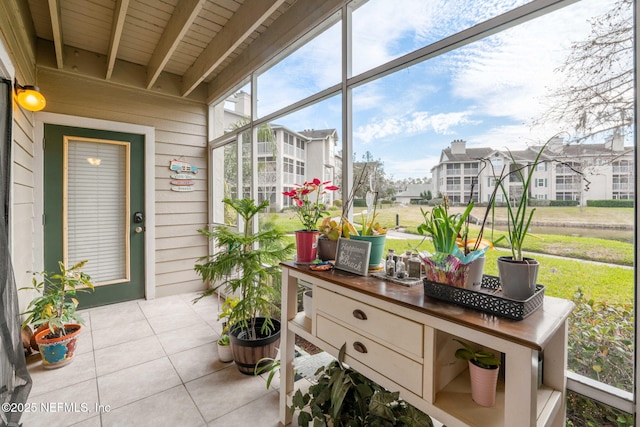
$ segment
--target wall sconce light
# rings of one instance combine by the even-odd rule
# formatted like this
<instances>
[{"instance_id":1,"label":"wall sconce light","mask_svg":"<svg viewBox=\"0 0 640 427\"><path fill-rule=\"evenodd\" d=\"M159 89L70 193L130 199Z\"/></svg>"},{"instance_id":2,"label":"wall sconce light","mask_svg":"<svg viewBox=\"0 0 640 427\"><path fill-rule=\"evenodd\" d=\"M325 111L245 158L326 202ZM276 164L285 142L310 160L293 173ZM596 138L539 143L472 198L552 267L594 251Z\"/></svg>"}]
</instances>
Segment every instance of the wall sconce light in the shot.
<instances>
[{"instance_id":1,"label":"wall sconce light","mask_svg":"<svg viewBox=\"0 0 640 427\"><path fill-rule=\"evenodd\" d=\"M40 111L46 106L46 100L37 86L26 85L24 86L20 85L16 78L14 86L14 89L18 104L25 109L31 111Z\"/></svg>"}]
</instances>

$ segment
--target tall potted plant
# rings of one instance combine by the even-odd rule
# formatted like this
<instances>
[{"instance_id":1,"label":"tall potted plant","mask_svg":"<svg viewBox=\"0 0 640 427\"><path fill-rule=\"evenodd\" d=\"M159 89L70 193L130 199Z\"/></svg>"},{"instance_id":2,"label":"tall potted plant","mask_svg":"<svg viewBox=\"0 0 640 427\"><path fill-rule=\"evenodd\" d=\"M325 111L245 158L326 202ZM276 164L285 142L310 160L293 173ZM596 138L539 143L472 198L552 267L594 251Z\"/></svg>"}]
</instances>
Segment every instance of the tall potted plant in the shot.
<instances>
[{"instance_id":1,"label":"tall potted plant","mask_svg":"<svg viewBox=\"0 0 640 427\"><path fill-rule=\"evenodd\" d=\"M279 263L292 255L293 244L284 244L284 234L276 229L263 230L253 233L253 218L270 204L267 200L257 205L252 199L243 199L233 200L226 198L222 201L234 210L242 219L242 231L238 232L226 226L219 226L211 230L197 230L216 243L217 251L213 254L201 258L194 268L204 281L208 281L213 285L201 294L194 302L222 290L228 295L237 295L240 299L228 315L229 333L234 361L241 372L252 376L256 364L261 358L275 357L280 337L280 322L271 316L277 308L274 304L274 300L280 288L281 274Z\"/></svg>"},{"instance_id":2,"label":"tall potted plant","mask_svg":"<svg viewBox=\"0 0 640 427\"><path fill-rule=\"evenodd\" d=\"M537 153L532 164L519 166L513 154L510 150L509 155L515 168L508 175L515 173L522 185L522 193L520 198L515 200L513 207L509 195L509 191L505 188L504 177L499 178L498 183L507 202L507 232L505 239L511 251L511 256L502 256L497 259L500 280L504 296L519 300L525 300L535 293L539 264L537 260L523 255L523 245L526 238L529 234L529 228L536 209L529 206L529 194L535 170L548 143L547 141Z\"/></svg>"},{"instance_id":3,"label":"tall potted plant","mask_svg":"<svg viewBox=\"0 0 640 427\"><path fill-rule=\"evenodd\" d=\"M282 193L293 201L295 212L302 223L304 228L295 232L296 240L297 263L311 263L316 259L319 234L317 223L320 219L329 215L329 213L325 208L324 197L327 192L339 190L338 187L331 185L331 181L326 181L322 182L319 178L315 178L311 181L306 182L301 185L295 183L295 188Z\"/></svg>"},{"instance_id":4,"label":"tall potted plant","mask_svg":"<svg viewBox=\"0 0 640 427\"><path fill-rule=\"evenodd\" d=\"M62 261L58 262L60 273L43 272L35 273L30 287L26 287L19 289L34 291L38 294L29 304L23 315L27 315L22 326L32 325L36 330L34 337L43 361L43 367L47 369L58 368L66 365L73 360L78 337L84 322L83 318L76 310L79 303L76 298L77 292L86 291L92 291L94 287L88 274L81 271L88 260L83 260L68 269ZM41 276L42 280L38 281L36 276Z\"/></svg>"}]
</instances>

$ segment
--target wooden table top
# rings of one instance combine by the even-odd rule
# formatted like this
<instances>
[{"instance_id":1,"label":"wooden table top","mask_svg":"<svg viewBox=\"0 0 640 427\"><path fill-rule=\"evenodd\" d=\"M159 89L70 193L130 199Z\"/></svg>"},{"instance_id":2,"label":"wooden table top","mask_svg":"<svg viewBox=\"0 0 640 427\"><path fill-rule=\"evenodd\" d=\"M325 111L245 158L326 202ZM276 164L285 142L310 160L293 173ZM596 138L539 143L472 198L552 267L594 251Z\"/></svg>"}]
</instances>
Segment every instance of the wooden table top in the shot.
<instances>
[{"instance_id":1,"label":"wooden table top","mask_svg":"<svg viewBox=\"0 0 640 427\"><path fill-rule=\"evenodd\" d=\"M340 270L334 269L330 271L313 271L308 266L295 264L292 260L280 264L285 268L296 270L325 281L384 300L486 333L518 343L539 351L543 349L558 328L563 327L564 323L574 308L573 302L563 299L545 296L543 304L526 318L518 321L497 316L432 298L424 295L424 288L420 285L409 287L371 276L361 276Z\"/></svg>"}]
</instances>

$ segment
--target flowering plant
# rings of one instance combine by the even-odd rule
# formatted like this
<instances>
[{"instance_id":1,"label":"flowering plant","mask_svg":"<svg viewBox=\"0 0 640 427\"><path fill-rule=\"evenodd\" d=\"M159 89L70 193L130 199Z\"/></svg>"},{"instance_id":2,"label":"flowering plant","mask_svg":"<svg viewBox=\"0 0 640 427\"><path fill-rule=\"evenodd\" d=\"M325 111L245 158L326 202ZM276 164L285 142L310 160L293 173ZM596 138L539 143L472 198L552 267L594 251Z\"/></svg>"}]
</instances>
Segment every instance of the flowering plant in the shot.
<instances>
[{"instance_id":1,"label":"flowering plant","mask_svg":"<svg viewBox=\"0 0 640 427\"><path fill-rule=\"evenodd\" d=\"M322 203L323 197L327 192L339 190L337 186L329 185L331 181L322 182L317 178L302 184L295 184L295 188L290 191L283 192L282 194L292 199L296 206L296 213L302 222L304 230L309 231L317 229L317 223L319 219L330 214L325 209L324 203Z\"/></svg>"}]
</instances>

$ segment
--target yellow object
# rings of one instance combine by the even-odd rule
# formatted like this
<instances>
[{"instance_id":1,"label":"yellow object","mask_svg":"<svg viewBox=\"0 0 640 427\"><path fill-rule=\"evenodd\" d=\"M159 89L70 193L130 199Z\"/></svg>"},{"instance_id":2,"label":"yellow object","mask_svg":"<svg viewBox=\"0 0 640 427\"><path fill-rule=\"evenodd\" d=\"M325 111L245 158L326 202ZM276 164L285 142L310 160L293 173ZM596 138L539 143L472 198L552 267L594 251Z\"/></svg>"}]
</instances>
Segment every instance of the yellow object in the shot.
<instances>
[{"instance_id":1,"label":"yellow object","mask_svg":"<svg viewBox=\"0 0 640 427\"><path fill-rule=\"evenodd\" d=\"M42 94L37 86L29 86L31 85L23 86L19 85L16 79L15 86L15 93L18 104L25 109L31 111L39 111L43 109L46 105L46 99Z\"/></svg>"},{"instance_id":2,"label":"yellow object","mask_svg":"<svg viewBox=\"0 0 640 427\"><path fill-rule=\"evenodd\" d=\"M358 235L358 233L354 226L347 218L343 217L342 218L343 226L342 237L346 238L350 238L351 235Z\"/></svg>"}]
</instances>

